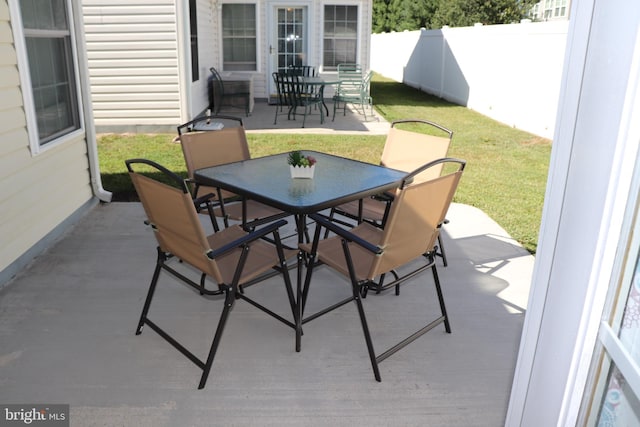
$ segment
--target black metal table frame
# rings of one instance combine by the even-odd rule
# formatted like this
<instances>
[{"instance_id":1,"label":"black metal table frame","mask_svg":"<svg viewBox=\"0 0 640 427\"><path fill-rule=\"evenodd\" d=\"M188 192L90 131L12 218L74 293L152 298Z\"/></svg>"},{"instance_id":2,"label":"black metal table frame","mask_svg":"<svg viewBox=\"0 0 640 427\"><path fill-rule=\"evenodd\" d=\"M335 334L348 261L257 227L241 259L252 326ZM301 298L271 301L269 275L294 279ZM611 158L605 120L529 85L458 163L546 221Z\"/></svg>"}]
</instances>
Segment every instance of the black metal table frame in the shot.
<instances>
[{"instance_id":1,"label":"black metal table frame","mask_svg":"<svg viewBox=\"0 0 640 427\"><path fill-rule=\"evenodd\" d=\"M315 175L313 179L291 179L287 161L288 153L285 153L200 169L194 172L194 179L204 185L221 188L242 196L244 201L252 199L294 215L298 236L298 243L303 243L307 215L325 210L353 200L357 200L387 191L398 187L405 176L406 172L319 152L304 150L303 154L316 157ZM296 323L297 328L296 341L296 351L300 351L300 339L302 324L302 298L301 281L302 257L299 252L298 258Z\"/></svg>"}]
</instances>

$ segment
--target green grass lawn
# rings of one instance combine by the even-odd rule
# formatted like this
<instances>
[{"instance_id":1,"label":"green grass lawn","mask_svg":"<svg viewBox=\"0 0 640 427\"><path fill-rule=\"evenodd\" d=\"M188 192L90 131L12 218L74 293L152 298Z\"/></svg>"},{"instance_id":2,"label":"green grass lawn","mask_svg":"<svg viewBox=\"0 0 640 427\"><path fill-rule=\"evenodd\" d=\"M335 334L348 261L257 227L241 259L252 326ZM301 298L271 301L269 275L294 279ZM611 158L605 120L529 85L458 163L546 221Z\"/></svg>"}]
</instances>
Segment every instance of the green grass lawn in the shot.
<instances>
[{"instance_id":1,"label":"green grass lawn","mask_svg":"<svg viewBox=\"0 0 640 427\"><path fill-rule=\"evenodd\" d=\"M377 111L389 121L407 118L422 118L436 122L455 131L449 155L467 160L467 166L454 201L478 207L495 220L529 251L535 253L545 189L551 146L551 141L504 125L466 108L452 104L404 85L375 75L370 91ZM98 146L103 185L108 190L114 192L114 200L128 200L134 192L125 170L124 159L136 157L152 159L177 172L186 175L186 170L180 146L172 141L176 134L142 135L117 135L111 134L98 137ZM253 157L305 148L336 154L373 163L379 163L385 136L365 136L285 134L252 134L248 135L251 153Z\"/></svg>"}]
</instances>

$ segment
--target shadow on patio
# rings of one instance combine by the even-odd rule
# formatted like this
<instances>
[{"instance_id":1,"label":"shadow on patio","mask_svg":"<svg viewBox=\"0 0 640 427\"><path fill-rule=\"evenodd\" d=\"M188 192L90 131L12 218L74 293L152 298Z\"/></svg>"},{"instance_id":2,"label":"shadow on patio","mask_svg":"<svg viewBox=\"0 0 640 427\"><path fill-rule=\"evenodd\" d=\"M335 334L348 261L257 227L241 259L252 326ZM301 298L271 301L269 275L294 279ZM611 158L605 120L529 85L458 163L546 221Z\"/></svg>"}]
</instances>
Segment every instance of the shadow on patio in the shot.
<instances>
[{"instance_id":1,"label":"shadow on patio","mask_svg":"<svg viewBox=\"0 0 640 427\"><path fill-rule=\"evenodd\" d=\"M294 351L294 332L243 301L238 301L232 312L205 390L196 390L201 371L147 327L140 337L133 335L155 263L155 241L149 229L143 225L144 213L139 203L114 203L97 205L55 245L0 291L0 401L7 403L70 403L72 426L110 425L135 426L272 426L399 426L500 426L504 422L534 258L510 240L505 231L476 208L455 204L450 209L444 235L449 267L438 266L452 326L450 336L441 325L381 364L382 383L374 381L355 305L350 304L306 325L300 354ZM159 284L151 315L199 355L206 354L223 301L207 301L190 290L167 282L174 280L165 274ZM411 333L426 315L437 312L431 276L428 272L402 288L400 297L389 293L368 296L364 302L376 347L382 349L406 332ZM326 269L320 269L315 276L309 305L336 300L350 292L346 281ZM288 314L282 279L277 277L247 290L257 299Z\"/></svg>"}]
</instances>

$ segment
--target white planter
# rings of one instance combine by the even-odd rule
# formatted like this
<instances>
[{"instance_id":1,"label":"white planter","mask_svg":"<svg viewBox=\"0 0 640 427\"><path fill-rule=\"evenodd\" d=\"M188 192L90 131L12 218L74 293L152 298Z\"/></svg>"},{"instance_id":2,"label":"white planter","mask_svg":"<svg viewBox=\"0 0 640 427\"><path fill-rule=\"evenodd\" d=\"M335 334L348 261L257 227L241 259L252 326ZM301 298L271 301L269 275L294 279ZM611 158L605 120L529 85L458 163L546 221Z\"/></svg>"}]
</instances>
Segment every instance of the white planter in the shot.
<instances>
[{"instance_id":1,"label":"white planter","mask_svg":"<svg viewBox=\"0 0 640 427\"><path fill-rule=\"evenodd\" d=\"M290 165L290 170L291 178L301 178L312 179L314 175L315 165L309 166L294 166Z\"/></svg>"}]
</instances>

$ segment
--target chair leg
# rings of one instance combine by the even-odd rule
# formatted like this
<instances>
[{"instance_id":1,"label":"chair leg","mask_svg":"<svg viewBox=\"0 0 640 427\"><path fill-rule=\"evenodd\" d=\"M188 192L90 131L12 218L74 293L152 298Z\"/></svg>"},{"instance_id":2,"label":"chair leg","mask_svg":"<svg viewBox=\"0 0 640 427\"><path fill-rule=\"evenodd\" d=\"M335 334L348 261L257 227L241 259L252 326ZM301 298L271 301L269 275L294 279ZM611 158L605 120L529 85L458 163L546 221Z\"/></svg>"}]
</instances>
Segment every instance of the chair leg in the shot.
<instances>
[{"instance_id":1,"label":"chair leg","mask_svg":"<svg viewBox=\"0 0 640 427\"><path fill-rule=\"evenodd\" d=\"M217 221L213 208L212 204L209 202L207 204L207 210L211 220L214 232L218 232L219 231L219 227L217 223Z\"/></svg>"},{"instance_id":2,"label":"chair leg","mask_svg":"<svg viewBox=\"0 0 640 427\"><path fill-rule=\"evenodd\" d=\"M205 364L203 370L198 389L203 389L205 386L220 341L230 312L235 302L235 293L232 288L226 292L224 305L211 347Z\"/></svg>"},{"instance_id":3,"label":"chair leg","mask_svg":"<svg viewBox=\"0 0 640 427\"><path fill-rule=\"evenodd\" d=\"M380 372L379 374L378 364L369 330L366 319L360 295L360 286L367 286L367 282L363 285L359 284L355 274L355 270L347 241L343 239L342 245L346 263L348 268L350 278L352 286L353 298L357 306L369 355L372 367L376 381L381 382Z\"/></svg>"},{"instance_id":4,"label":"chair leg","mask_svg":"<svg viewBox=\"0 0 640 427\"><path fill-rule=\"evenodd\" d=\"M150 286L147 295L135 334L140 335L144 326L150 306L156 287L161 269L164 262L166 258L158 246L157 251L157 261Z\"/></svg>"},{"instance_id":5,"label":"chair leg","mask_svg":"<svg viewBox=\"0 0 640 427\"><path fill-rule=\"evenodd\" d=\"M304 106L303 121L302 128L305 128L305 124L307 115L308 114L309 106L307 105Z\"/></svg>"},{"instance_id":6,"label":"chair leg","mask_svg":"<svg viewBox=\"0 0 640 427\"><path fill-rule=\"evenodd\" d=\"M354 300L358 309L359 314L361 322L369 356L376 381L381 382L381 379L374 349L363 307L362 302L360 298L359 286L353 283L353 292Z\"/></svg>"},{"instance_id":7,"label":"chair leg","mask_svg":"<svg viewBox=\"0 0 640 427\"><path fill-rule=\"evenodd\" d=\"M446 255L445 250L442 239L440 233L438 236L439 254L442 258L443 262L443 266L446 267L448 266L448 263Z\"/></svg>"},{"instance_id":8,"label":"chair leg","mask_svg":"<svg viewBox=\"0 0 640 427\"><path fill-rule=\"evenodd\" d=\"M451 329L447 313L439 279L437 272L436 266L434 261L432 269L433 276L436 290L441 310L441 313L444 318L445 329L447 333L451 333Z\"/></svg>"}]
</instances>

